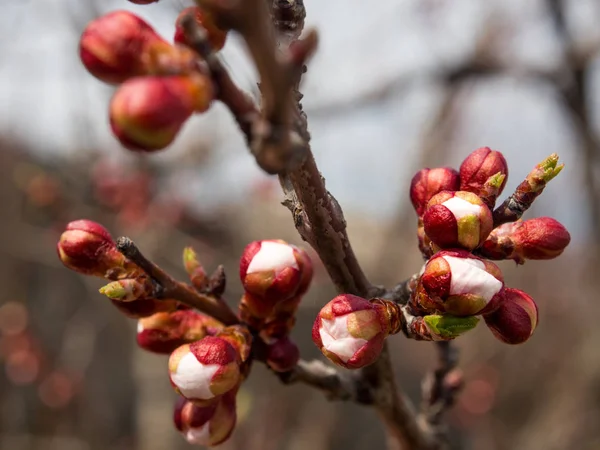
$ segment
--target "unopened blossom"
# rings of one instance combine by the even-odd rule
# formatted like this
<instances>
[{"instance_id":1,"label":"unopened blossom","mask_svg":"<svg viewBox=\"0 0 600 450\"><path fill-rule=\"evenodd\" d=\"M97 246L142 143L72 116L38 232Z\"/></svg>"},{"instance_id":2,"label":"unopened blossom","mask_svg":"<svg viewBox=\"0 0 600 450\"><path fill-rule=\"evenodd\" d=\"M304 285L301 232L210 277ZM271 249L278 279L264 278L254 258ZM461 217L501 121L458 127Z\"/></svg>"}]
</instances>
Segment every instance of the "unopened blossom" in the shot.
<instances>
[{"instance_id":1,"label":"unopened blossom","mask_svg":"<svg viewBox=\"0 0 600 450\"><path fill-rule=\"evenodd\" d=\"M435 195L443 191L459 191L460 181L458 172L452 168L444 167L445 168L424 169L420 170L412 179L410 189L410 198L419 218L423 215L430 199Z\"/></svg>"},{"instance_id":2,"label":"unopened blossom","mask_svg":"<svg viewBox=\"0 0 600 450\"><path fill-rule=\"evenodd\" d=\"M488 188L486 184L490 178L500 175L500 183L495 192L493 198L490 198L490 207L493 207L497 196L502 192L506 183L508 174L508 166L506 160L502 154L487 147L483 147L474 151L464 159L460 167L460 190L471 192L482 197L487 197Z\"/></svg>"},{"instance_id":3,"label":"unopened blossom","mask_svg":"<svg viewBox=\"0 0 600 450\"><path fill-rule=\"evenodd\" d=\"M429 202L423 217L423 222L425 235L440 249L462 248L472 250L478 247L489 235L493 227L492 213L489 209L477 195L464 191L444 191L434 196Z\"/></svg>"},{"instance_id":4,"label":"unopened blossom","mask_svg":"<svg viewBox=\"0 0 600 450\"><path fill-rule=\"evenodd\" d=\"M519 344L525 342L530 338L538 324L538 309L534 300L526 293L518 289L506 288L504 294L504 299L496 310L489 314L484 315L485 322L497 339L509 344Z\"/></svg>"},{"instance_id":5,"label":"unopened blossom","mask_svg":"<svg viewBox=\"0 0 600 450\"><path fill-rule=\"evenodd\" d=\"M296 344L287 336L279 338L268 344L267 355L267 365L276 372L286 372L292 370L296 365L300 358L300 353Z\"/></svg>"},{"instance_id":6,"label":"unopened blossom","mask_svg":"<svg viewBox=\"0 0 600 450\"><path fill-rule=\"evenodd\" d=\"M151 297L154 289L152 284L148 278L144 276L133 278L127 278L115 281L112 282L100 288L99 292L111 299L123 302L129 302L140 299L140 298Z\"/></svg>"},{"instance_id":7,"label":"unopened blossom","mask_svg":"<svg viewBox=\"0 0 600 450\"><path fill-rule=\"evenodd\" d=\"M464 250L438 252L429 260L420 278L416 289L411 298L412 303L416 310L432 313L445 313L457 316L468 316L480 314L494 310L502 300L502 292L504 285L502 273L496 265L489 261L476 257Z\"/></svg>"},{"instance_id":8,"label":"unopened blossom","mask_svg":"<svg viewBox=\"0 0 600 450\"><path fill-rule=\"evenodd\" d=\"M188 399L198 403L206 403L236 387L240 381L240 371L237 352L232 345L225 340L217 337L207 336L201 340L181 346L172 353L169 359L169 372L171 382L177 392Z\"/></svg>"},{"instance_id":9,"label":"unopened blossom","mask_svg":"<svg viewBox=\"0 0 600 450\"><path fill-rule=\"evenodd\" d=\"M182 19L188 15L191 14L196 23L203 29L206 31L208 40L213 49L217 51L222 49L224 47L227 36L227 31L220 28L216 25L210 13L198 7L188 7L181 11L176 21L176 29L174 37L174 42L182 44L187 44L187 40L181 24Z\"/></svg>"}]
</instances>

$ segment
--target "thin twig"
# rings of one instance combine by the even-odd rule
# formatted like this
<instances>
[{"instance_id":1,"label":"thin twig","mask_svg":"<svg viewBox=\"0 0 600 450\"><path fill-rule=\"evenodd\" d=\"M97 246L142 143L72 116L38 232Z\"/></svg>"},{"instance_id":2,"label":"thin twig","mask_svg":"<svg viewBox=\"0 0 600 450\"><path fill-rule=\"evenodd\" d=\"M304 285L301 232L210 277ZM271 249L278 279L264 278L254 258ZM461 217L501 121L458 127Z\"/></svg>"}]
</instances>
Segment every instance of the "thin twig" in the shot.
<instances>
[{"instance_id":1,"label":"thin twig","mask_svg":"<svg viewBox=\"0 0 600 450\"><path fill-rule=\"evenodd\" d=\"M157 293L160 298L170 298L178 300L201 311L213 317L226 325L231 325L239 323L239 320L235 314L223 301L218 298L199 293L187 284L177 281L157 265L146 258L130 238L126 237L121 237L117 239L117 247L119 251L142 269L149 276L156 282L159 287L159 291Z\"/></svg>"}]
</instances>

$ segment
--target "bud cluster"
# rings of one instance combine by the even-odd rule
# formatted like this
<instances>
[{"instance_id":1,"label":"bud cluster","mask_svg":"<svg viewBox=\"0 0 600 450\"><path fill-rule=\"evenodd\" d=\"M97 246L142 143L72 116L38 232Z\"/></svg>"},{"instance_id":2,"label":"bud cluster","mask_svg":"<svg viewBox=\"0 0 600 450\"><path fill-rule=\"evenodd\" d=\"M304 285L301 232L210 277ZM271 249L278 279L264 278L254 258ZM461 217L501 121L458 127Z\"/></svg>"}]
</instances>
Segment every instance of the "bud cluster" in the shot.
<instances>
[{"instance_id":1,"label":"bud cluster","mask_svg":"<svg viewBox=\"0 0 600 450\"><path fill-rule=\"evenodd\" d=\"M498 260L511 259L523 264L526 259L551 259L561 254L570 241L569 233L557 220L545 217L515 222L545 186L563 167L556 164L558 159L554 154L534 168L517 190L502 206L494 210L497 197L501 194L507 180L508 170L507 162L501 153L485 147L474 151L463 161L458 172L449 168L425 169L417 173L411 183L410 198L419 218L417 234L420 248L427 261L417 281L403 315L406 333L417 339L436 340L453 339L477 324L480 315L497 338L511 344L522 343L530 337L537 324L537 307L531 297L519 290L505 287L502 273L499 267L484 258ZM525 205L525 209L515 211L514 205Z\"/></svg>"},{"instance_id":2,"label":"bud cluster","mask_svg":"<svg viewBox=\"0 0 600 450\"><path fill-rule=\"evenodd\" d=\"M259 332L261 337L268 345L267 363L273 370L283 372L292 369L299 359L299 352L295 344L288 336L296 320L295 315L300 301L309 288L313 274L312 260L304 250L280 240L254 241L246 247L240 260L240 277L245 291L240 304L240 317L254 329Z\"/></svg>"},{"instance_id":3,"label":"bud cluster","mask_svg":"<svg viewBox=\"0 0 600 450\"><path fill-rule=\"evenodd\" d=\"M184 124L193 114L205 112L210 106L215 94L215 89L205 67L196 53L187 46L186 39L180 24L183 16L191 15L199 26L205 30L209 41L215 50L220 50L224 44L227 33L216 26L210 16L195 6L183 11L177 21L174 46L167 42L143 19L127 11L117 11L109 13L89 23L82 34L79 47L81 60L88 71L97 78L108 83L120 85L110 102L110 122L112 130L123 146L131 150L151 152L162 149L171 144Z\"/></svg>"}]
</instances>

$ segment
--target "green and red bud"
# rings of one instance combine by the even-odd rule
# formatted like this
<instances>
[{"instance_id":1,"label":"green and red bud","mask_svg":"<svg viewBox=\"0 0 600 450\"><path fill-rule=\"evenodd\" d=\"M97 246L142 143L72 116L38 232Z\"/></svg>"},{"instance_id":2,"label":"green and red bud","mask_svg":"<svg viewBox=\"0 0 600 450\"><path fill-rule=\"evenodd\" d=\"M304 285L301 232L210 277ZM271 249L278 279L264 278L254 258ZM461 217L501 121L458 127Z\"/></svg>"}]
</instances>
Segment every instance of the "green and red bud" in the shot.
<instances>
[{"instance_id":1,"label":"green and red bud","mask_svg":"<svg viewBox=\"0 0 600 450\"><path fill-rule=\"evenodd\" d=\"M492 213L479 196L470 192L462 191L444 191L433 196L427 206L423 218L424 234L440 249L461 248L472 250L478 247L489 235L493 227Z\"/></svg>"},{"instance_id":2,"label":"green and red bud","mask_svg":"<svg viewBox=\"0 0 600 450\"><path fill-rule=\"evenodd\" d=\"M240 278L246 292L256 299L264 300L268 304L273 304L293 297L302 289L306 290L312 276L312 265L307 254L296 247L281 240L263 240L250 243L245 249L240 260ZM308 272L308 281L306 276Z\"/></svg>"},{"instance_id":3,"label":"green and red bud","mask_svg":"<svg viewBox=\"0 0 600 450\"><path fill-rule=\"evenodd\" d=\"M269 367L276 372L286 372L292 370L298 362L300 358L300 352L296 344L286 335L268 344L266 363Z\"/></svg>"},{"instance_id":4,"label":"green and red bud","mask_svg":"<svg viewBox=\"0 0 600 450\"><path fill-rule=\"evenodd\" d=\"M174 412L174 422L176 427L190 444L210 447L218 445L227 440L233 431L237 421L236 410L236 392L231 392L226 394L213 403L206 405L197 405L190 401L184 398L178 399Z\"/></svg>"},{"instance_id":5,"label":"green and red bud","mask_svg":"<svg viewBox=\"0 0 600 450\"><path fill-rule=\"evenodd\" d=\"M459 317L448 315L433 314L424 316L411 316L409 321L407 321L406 327L408 335L417 340L436 341L447 341L452 340L472 329L476 327L480 320L479 318L474 316L464 317Z\"/></svg>"},{"instance_id":6,"label":"green and red bud","mask_svg":"<svg viewBox=\"0 0 600 450\"><path fill-rule=\"evenodd\" d=\"M498 308L494 312L484 315L484 320L496 338L503 342L510 344L519 344L528 340L533 333L538 323L538 310L535 301L526 293L517 289L506 288L504 292L504 297Z\"/></svg>"},{"instance_id":7,"label":"green and red bud","mask_svg":"<svg viewBox=\"0 0 600 450\"><path fill-rule=\"evenodd\" d=\"M191 344L185 344L174 351L169 358L169 371L171 383L176 391L181 395L198 404L204 404L212 402L216 398L235 388L239 385L241 378L239 363L239 356L235 348L227 341L218 337L208 336Z\"/></svg>"},{"instance_id":8,"label":"green and red bud","mask_svg":"<svg viewBox=\"0 0 600 450\"><path fill-rule=\"evenodd\" d=\"M430 199L435 195L443 191L454 191L459 190L460 181L458 172L452 168L444 167L445 168L424 169L420 170L412 179L410 189L410 198L419 218L423 215Z\"/></svg>"},{"instance_id":9,"label":"green and red bud","mask_svg":"<svg viewBox=\"0 0 600 450\"><path fill-rule=\"evenodd\" d=\"M110 104L110 122L112 130L123 146L134 151L144 151L151 152L165 148L172 143L183 125L194 112L202 112L208 109L213 98L214 90L209 78L200 74L159 77L146 77L134 78L124 83L115 93Z\"/></svg>"},{"instance_id":10,"label":"green and red bud","mask_svg":"<svg viewBox=\"0 0 600 450\"><path fill-rule=\"evenodd\" d=\"M550 217L541 217L528 220L503 224L495 229L481 247L480 252L483 256L492 259L512 259L521 264L526 260L543 260L555 258L561 254L570 242L570 234L560 222Z\"/></svg>"},{"instance_id":11,"label":"green and red bud","mask_svg":"<svg viewBox=\"0 0 600 450\"><path fill-rule=\"evenodd\" d=\"M498 195L502 192L506 183L508 174L508 166L505 158L500 152L494 151L487 147L482 147L472 152L462 163L459 170L460 176L460 190L471 192L488 200L488 206L492 209ZM494 176L496 180L491 183L495 186L494 192L490 190L490 186L488 180Z\"/></svg>"},{"instance_id":12,"label":"green and red bud","mask_svg":"<svg viewBox=\"0 0 600 450\"><path fill-rule=\"evenodd\" d=\"M196 253L192 247L186 247L183 251L183 262L185 269L189 276L191 282L197 289L201 289L205 288L208 284L208 280L207 275L203 267L199 261Z\"/></svg>"},{"instance_id":13,"label":"green and red bud","mask_svg":"<svg viewBox=\"0 0 600 450\"><path fill-rule=\"evenodd\" d=\"M86 275L92 275L112 279L116 279L137 274L141 272L139 268L126 258L117 250L116 245L107 229L95 222L88 220L79 220L68 223L57 245L58 255L64 265L70 269Z\"/></svg>"},{"instance_id":14,"label":"green and red bud","mask_svg":"<svg viewBox=\"0 0 600 450\"><path fill-rule=\"evenodd\" d=\"M147 298L153 295L154 288L150 280L147 277L141 276L134 278L127 278L115 281L108 284L99 289L100 293L115 301L128 302L134 301L143 298Z\"/></svg>"},{"instance_id":15,"label":"green and red bud","mask_svg":"<svg viewBox=\"0 0 600 450\"><path fill-rule=\"evenodd\" d=\"M216 334L225 326L213 318L190 309L188 310L179 310L171 312L165 312L157 313L149 317L138 320L137 335L137 342L140 347L148 351L156 353L167 354L171 353L184 344L200 340L207 336L211 336Z\"/></svg>"},{"instance_id":16,"label":"green and red bud","mask_svg":"<svg viewBox=\"0 0 600 450\"><path fill-rule=\"evenodd\" d=\"M336 297L322 308L313 324L312 335L313 341L328 359L345 368L356 369L373 363L378 357L383 347L384 340L392 330L389 316L384 306L350 294L343 294Z\"/></svg>"},{"instance_id":17,"label":"green and red bud","mask_svg":"<svg viewBox=\"0 0 600 450\"><path fill-rule=\"evenodd\" d=\"M181 11L176 21L176 29L174 37L174 41L180 44L187 45L187 42L184 31L181 25L181 22L184 17L191 13L196 23L206 31L208 39L213 49L217 51L221 50L224 47L227 36L227 31L218 27L214 21L210 13L197 7L188 7Z\"/></svg>"},{"instance_id":18,"label":"green and red bud","mask_svg":"<svg viewBox=\"0 0 600 450\"><path fill-rule=\"evenodd\" d=\"M503 276L499 268L491 262L474 256L468 252L463 250L443 251L436 254L428 261L411 298L411 304L415 310L427 313L445 313L457 316L471 316L486 313L494 310L502 300Z\"/></svg>"}]
</instances>

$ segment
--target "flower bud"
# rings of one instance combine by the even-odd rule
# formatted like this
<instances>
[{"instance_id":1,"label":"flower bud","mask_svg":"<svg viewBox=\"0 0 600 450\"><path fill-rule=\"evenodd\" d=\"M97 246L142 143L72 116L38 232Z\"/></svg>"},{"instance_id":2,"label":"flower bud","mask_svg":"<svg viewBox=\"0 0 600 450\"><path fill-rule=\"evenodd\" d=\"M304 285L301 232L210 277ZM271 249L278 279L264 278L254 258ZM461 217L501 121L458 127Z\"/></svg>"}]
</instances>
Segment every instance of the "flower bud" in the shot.
<instances>
[{"instance_id":1,"label":"flower bud","mask_svg":"<svg viewBox=\"0 0 600 450\"><path fill-rule=\"evenodd\" d=\"M292 370L296 365L300 358L300 353L297 346L287 335L276 340L272 343L268 345L267 354L267 365L273 370L277 372L286 372Z\"/></svg>"},{"instance_id":2,"label":"flower bud","mask_svg":"<svg viewBox=\"0 0 600 450\"><path fill-rule=\"evenodd\" d=\"M533 299L526 293L517 289L506 288L504 292L504 297L497 310L490 314L484 315L484 320L496 338L508 344L519 344L527 341L534 331L538 322L538 311L537 306Z\"/></svg>"},{"instance_id":3,"label":"flower bud","mask_svg":"<svg viewBox=\"0 0 600 450\"><path fill-rule=\"evenodd\" d=\"M459 189L460 181L458 172L452 168L444 167L445 168L424 169L420 170L412 179L410 189L410 199L419 217L422 216L430 199L435 195L443 191L455 191Z\"/></svg>"},{"instance_id":4,"label":"flower bud","mask_svg":"<svg viewBox=\"0 0 600 450\"><path fill-rule=\"evenodd\" d=\"M146 277L139 277L135 278L128 278L112 282L99 289L99 292L104 295L113 300L124 302L130 302L142 298L152 296L154 290L150 280Z\"/></svg>"},{"instance_id":5,"label":"flower bud","mask_svg":"<svg viewBox=\"0 0 600 450\"><path fill-rule=\"evenodd\" d=\"M185 269L188 274L193 285L198 289L202 289L208 285L208 281L206 273L203 267L199 261L196 253L192 247L185 247L183 253L183 261Z\"/></svg>"},{"instance_id":6,"label":"flower bud","mask_svg":"<svg viewBox=\"0 0 600 450\"><path fill-rule=\"evenodd\" d=\"M445 191L434 196L429 202L423 217L424 232L431 241L440 248L463 248L470 250L477 248L487 237L492 230L493 224L492 214L489 209L477 195L464 191L453 192Z\"/></svg>"},{"instance_id":7,"label":"flower bud","mask_svg":"<svg viewBox=\"0 0 600 450\"><path fill-rule=\"evenodd\" d=\"M196 23L206 31L208 40L212 48L217 51L221 50L224 47L227 36L227 32L217 26L209 13L197 7L188 7L181 11L176 21L176 29L174 37L174 41L180 44L187 45L187 41L181 23L182 19L189 14L192 14Z\"/></svg>"},{"instance_id":8,"label":"flower bud","mask_svg":"<svg viewBox=\"0 0 600 450\"><path fill-rule=\"evenodd\" d=\"M307 255L300 252L298 248L281 240L265 240L253 242L246 247L240 260L240 277L245 291L255 298L264 300L268 303L282 301L294 296L301 286L302 278L302 270L305 266Z\"/></svg>"},{"instance_id":9,"label":"flower bud","mask_svg":"<svg viewBox=\"0 0 600 450\"><path fill-rule=\"evenodd\" d=\"M154 30L150 25L136 15L126 11L115 11L100 17L88 24L80 39L80 57L84 65L91 74L103 81L110 83L120 83L132 77L147 74L147 67L142 56L150 45L157 44L164 46L168 45Z\"/></svg>"},{"instance_id":10,"label":"flower bud","mask_svg":"<svg viewBox=\"0 0 600 450\"><path fill-rule=\"evenodd\" d=\"M157 313L149 317L138 320L137 335L137 342L140 347L148 351L164 354L168 354L174 351L182 345L202 339L208 335L214 335L220 331L223 327L221 323L211 317L202 314L190 309L191 310L179 310L172 312L165 312Z\"/></svg>"},{"instance_id":11,"label":"flower bud","mask_svg":"<svg viewBox=\"0 0 600 450\"><path fill-rule=\"evenodd\" d=\"M526 259L536 260L553 259L562 253L570 241L570 235L564 226L554 219L549 217L541 217L524 221L520 221L504 224L494 229L488 238L483 244L480 250L482 255L491 259L512 259L519 263L524 263Z\"/></svg>"},{"instance_id":12,"label":"flower bud","mask_svg":"<svg viewBox=\"0 0 600 450\"><path fill-rule=\"evenodd\" d=\"M169 370L171 382L177 392L188 399L198 403L206 403L234 388L240 381L240 374L237 351L226 340L216 337L208 336L191 344L186 344L180 347L172 353L169 359Z\"/></svg>"},{"instance_id":13,"label":"flower bud","mask_svg":"<svg viewBox=\"0 0 600 450\"><path fill-rule=\"evenodd\" d=\"M203 112L209 107L213 97L213 90L211 82L206 76L198 74L186 76L151 77L134 78L124 83L115 93L110 103L110 120L112 131L124 147L134 151L154 151L162 149L172 143L185 122L194 112Z\"/></svg>"},{"instance_id":14,"label":"flower bud","mask_svg":"<svg viewBox=\"0 0 600 450\"><path fill-rule=\"evenodd\" d=\"M193 445L212 446L219 445L229 438L236 424L236 400L235 393L232 392L225 395L212 404L199 406L184 398L180 398L175 406L174 417L174 422L176 427L183 435L189 444Z\"/></svg>"},{"instance_id":15,"label":"flower bud","mask_svg":"<svg viewBox=\"0 0 600 450\"><path fill-rule=\"evenodd\" d=\"M122 313L127 317L137 319L151 316L161 312L171 312L176 310L181 305L176 300L170 299L141 298L136 300L128 302L124 302L111 299L112 304Z\"/></svg>"},{"instance_id":16,"label":"flower bud","mask_svg":"<svg viewBox=\"0 0 600 450\"><path fill-rule=\"evenodd\" d=\"M497 196L502 193L507 180L508 172L508 165L502 153L494 151L487 147L482 147L471 153L463 162L460 167L460 190L471 192L479 196L484 196L487 190L486 183L492 176L505 175L501 179L494 198L490 198L492 208Z\"/></svg>"},{"instance_id":17,"label":"flower bud","mask_svg":"<svg viewBox=\"0 0 600 450\"><path fill-rule=\"evenodd\" d=\"M503 277L499 268L491 262L476 257L464 250L440 251L430 259L427 264L411 299L413 307L419 311L434 313L438 312L450 314L456 316L471 316L493 311L502 299Z\"/></svg>"},{"instance_id":18,"label":"flower bud","mask_svg":"<svg viewBox=\"0 0 600 450\"><path fill-rule=\"evenodd\" d=\"M433 314L424 316L409 316L406 321L406 328L409 336L415 340L438 341L445 341L452 340L472 329L479 323L480 319L474 316L463 317L459 317L448 315Z\"/></svg>"},{"instance_id":19,"label":"flower bud","mask_svg":"<svg viewBox=\"0 0 600 450\"><path fill-rule=\"evenodd\" d=\"M314 323L312 334L313 341L328 359L343 367L354 369L366 366L373 363L378 357L382 349L384 341L390 330L390 325L382 309L365 299L360 297L348 294L342 294L335 298L322 308Z\"/></svg>"},{"instance_id":20,"label":"flower bud","mask_svg":"<svg viewBox=\"0 0 600 450\"><path fill-rule=\"evenodd\" d=\"M140 269L128 260L117 250L116 245L107 229L95 222L88 220L79 220L68 223L57 245L57 250L62 263L70 269L83 274L116 279L127 274L139 273Z\"/></svg>"}]
</instances>

